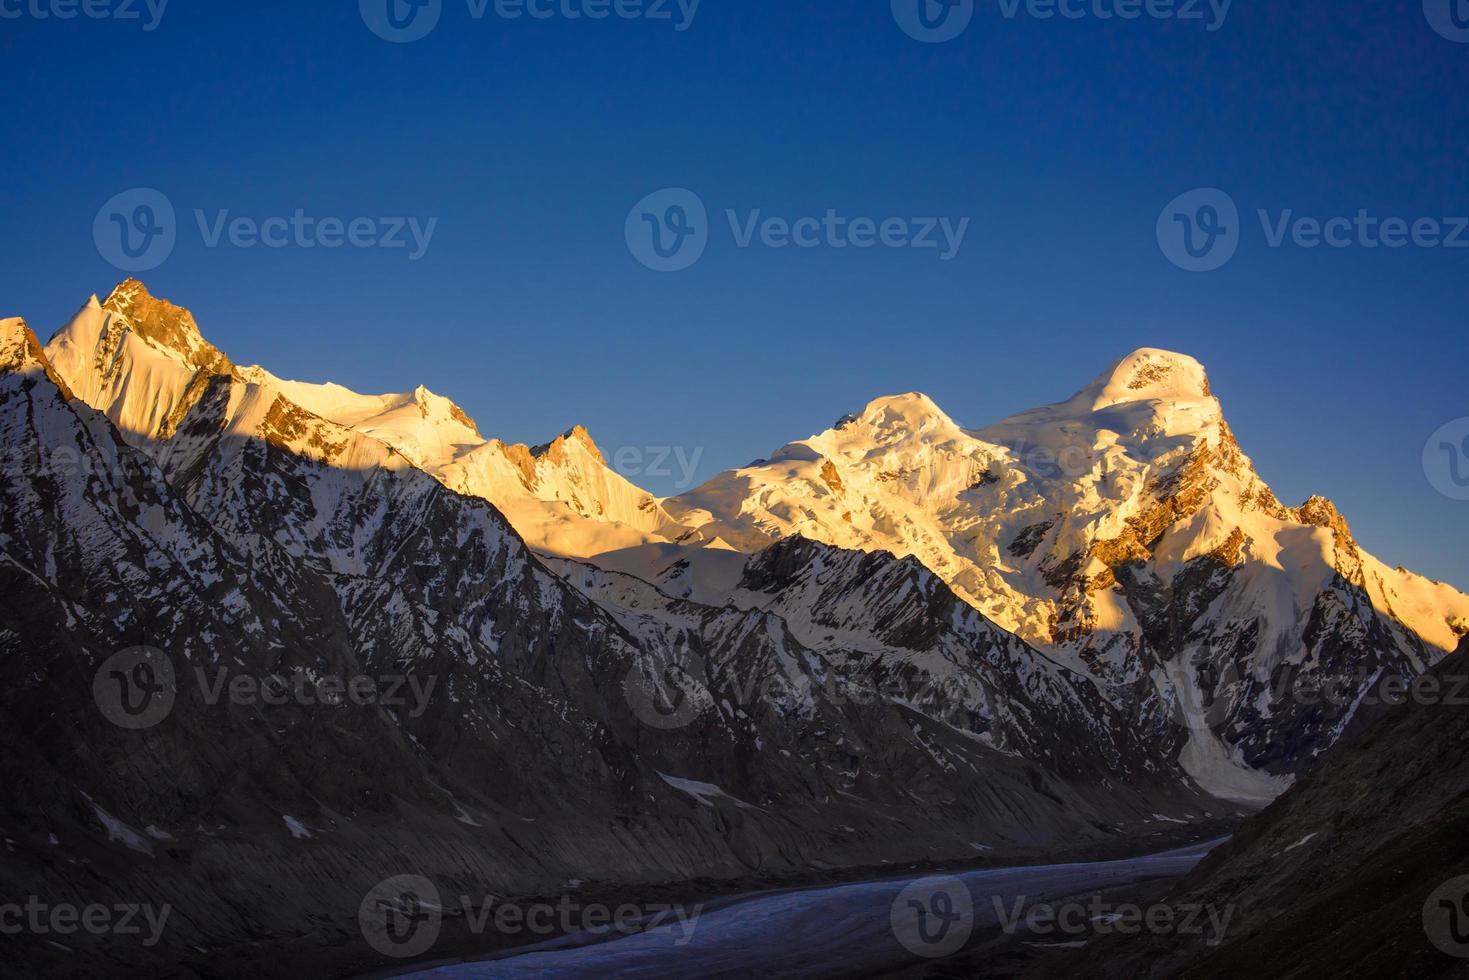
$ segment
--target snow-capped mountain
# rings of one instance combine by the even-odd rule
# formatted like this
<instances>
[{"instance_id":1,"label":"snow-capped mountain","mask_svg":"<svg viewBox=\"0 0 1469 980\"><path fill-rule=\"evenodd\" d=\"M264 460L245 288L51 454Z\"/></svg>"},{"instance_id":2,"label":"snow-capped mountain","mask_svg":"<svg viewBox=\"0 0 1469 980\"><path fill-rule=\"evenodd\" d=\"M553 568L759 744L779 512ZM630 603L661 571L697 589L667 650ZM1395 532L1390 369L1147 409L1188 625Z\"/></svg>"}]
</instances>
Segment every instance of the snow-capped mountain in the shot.
<instances>
[{"instance_id":1,"label":"snow-capped mountain","mask_svg":"<svg viewBox=\"0 0 1469 980\"><path fill-rule=\"evenodd\" d=\"M371 575L370 557L361 553L364 523L402 518L401 501L385 498L373 473L410 471L429 475L452 491L489 500L540 555L590 560L607 571L633 574L665 594L714 608L757 609L769 604L742 584L755 573L753 556L796 536L850 551L914 558L969 606L1095 687L1103 703L1116 706L1136 734L1174 753L1195 780L1223 798L1269 800L1344 730L1354 711L1352 694L1381 673L1420 674L1469 632L1469 599L1449 587L1385 565L1358 547L1345 521L1323 497L1290 508L1276 499L1231 434L1201 364L1183 355L1143 349L1123 359L1072 398L977 430L961 427L921 393L881 398L822 434L787 446L768 460L723 474L684 496L660 502L610 469L582 427L536 449L487 438L461 408L421 387L403 395L361 395L337 385L284 381L261 367L238 367L202 337L191 315L128 280L103 303L91 301L46 346L57 376L156 459L194 505L226 527L245 513L246 485L267 446L325 467L302 477L313 505L276 500L284 516L270 534L323 568ZM885 624L827 616L850 648L875 647ZM818 604L788 591L780 613L798 633ZM823 599L844 588L870 602L861 582L826 570ZM1347 694L1326 705L1300 695L1328 681ZM824 639L807 631L802 641L820 650Z\"/></svg>"},{"instance_id":2,"label":"snow-capped mountain","mask_svg":"<svg viewBox=\"0 0 1469 980\"><path fill-rule=\"evenodd\" d=\"M921 393L878 399L822 434L785 446L770 459L717 477L665 506L677 520L750 552L795 534L845 548L914 556L987 617L1097 681L1103 690L1146 713L1168 704L1192 734L1182 758L1191 772L1214 791L1237 798L1269 798L1339 734L1353 712L1352 698L1323 707L1305 705L1298 691L1322 678L1344 678L1357 691L1381 671L1415 676L1447 653L1469 629L1469 599L1448 586L1387 566L1362 550L1331 502L1316 497L1293 509L1277 500L1232 436L1201 365L1190 357L1142 349L1124 358L1072 398L977 430L963 429Z\"/></svg>"},{"instance_id":3,"label":"snow-capped mountain","mask_svg":"<svg viewBox=\"0 0 1469 980\"><path fill-rule=\"evenodd\" d=\"M260 366L239 367L203 338L190 312L151 295L141 282L127 279L102 303L94 297L47 344L47 356L61 375L76 382L78 396L108 415L129 440L140 446L164 447L216 378L227 377L242 384L237 400L227 407L232 435L286 440L335 467L412 466L434 476L454 490L494 502L530 544L548 553L580 556L676 539L689 533L671 519L656 500L608 467L585 429L578 426L545 446L511 445L481 436L475 422L451 401L420 387L405 394L361 395L339 385L283 381ZM342 431L331 437L286 433L303 412Z\"/></svg>"},{"instance_id":4,"label":"snow-capped mountain","mask_svg":"<svg viewBox=\"0 0 1469 980\"><path fill-rule=\"evenodd\" d=\"M916 560L845 551L793 536L753 555L698 550L731 558L729 602L695 603L628 576L534 553L492 502L453 489L431 460L485 453L486 441L460 452L474 427L426 393L367 401L335 391L313 411L300 402L328 396L234 364L201 337L188 314L127 283L105 303L89 303L44 349L20 320L0 321L0 575L7 601L0 608L0 773L10 790L0 812L7 839L0 875L28 892L127 902L142 894L191 910L166 947L148 952L100 935L64 953L72 967L196 955L283 935L320 947L357 935L358 902L374 883L408 868L527 894L554 894L574 877L616 886L707 878L759 880L832 868L1038 854L1162 832L1229 814L1179 767L1176 741L1154 738L1087 677L993 625ZM143 644L164 651L181 678L174 712L155 728L124 732L102 719L92 686L108 657ZM420 704L208 700L202 677L221 670L248 678L405 677L437 686ZM552 476L590 466L595 452L578 433L529 456ZM694 712L671 727L665 720L674 677L690 680ZM565 512L594 525L618 503L583 493ZM63 953L38 943L24 951L39 963ZM633 548L689 549L663 540Z\"/></svg>"}]
</instances>

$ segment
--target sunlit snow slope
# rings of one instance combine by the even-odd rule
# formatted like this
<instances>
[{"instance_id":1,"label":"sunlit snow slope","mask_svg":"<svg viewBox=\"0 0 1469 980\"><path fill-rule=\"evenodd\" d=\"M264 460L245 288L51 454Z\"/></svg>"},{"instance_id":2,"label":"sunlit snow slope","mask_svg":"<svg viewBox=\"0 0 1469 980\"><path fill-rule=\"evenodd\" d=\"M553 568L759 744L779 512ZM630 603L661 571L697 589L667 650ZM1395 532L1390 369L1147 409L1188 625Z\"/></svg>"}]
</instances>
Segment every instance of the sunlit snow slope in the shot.
<instances>
[{"instance_id":1,"label":"sunlit snow slope","mask_svg":"<svg viewBox=\"0 0 1469 980\"><path fill-rule=\"evenodd\" d=\"M227 375L249 390L248 403L260 407L261 419L236 419L236 431L252 435L276 404L334 424L372 443L370 457L386 451L427 472L456 491L492 501L532 547L551 553L579 557L676 539L688 533L668 516L656 499L609 468L587 432L579 426L545 446L535 448L482 438L474 421L454 403L421 387L405 394L361 395L339 385L284 381L259 366L237 367L203 338L188 311L151 296L141 283L128 279L102 303L93 298L51 340L46 351L60 375L75 382L78 396L104 411L128 438L157 447L169 439L215 375ZM349 444L361 453L365 440L325 440L322 459L335 465L355 465L343 458Z\"/></svg>"}]
</instances>

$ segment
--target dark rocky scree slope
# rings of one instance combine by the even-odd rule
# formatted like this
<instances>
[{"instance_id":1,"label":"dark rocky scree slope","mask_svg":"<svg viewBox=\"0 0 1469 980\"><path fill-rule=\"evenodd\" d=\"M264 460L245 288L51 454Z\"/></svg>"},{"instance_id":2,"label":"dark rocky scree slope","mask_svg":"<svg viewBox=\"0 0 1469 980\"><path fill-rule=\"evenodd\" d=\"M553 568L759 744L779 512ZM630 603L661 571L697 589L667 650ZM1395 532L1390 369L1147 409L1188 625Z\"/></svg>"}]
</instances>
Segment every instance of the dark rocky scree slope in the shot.
<instances>
[{"instance_id":1,"label":"dark rocky scree slope","mask_svg":"<svg viewBox=\"0 0 1469 980\"><path fill-rule=\"evenodd\" d=\"M0 744L7 795L0 805L5 893L62 901L170 904L176 911L159 947L141 948L134 937L71 935L59 946L33 935L8 944L9 965L33 975L173 971L215 976L305 949L339 967L374 963L358 932L357 905L388 874L423 873L453 894L560 895L574 878L621 888L694 879L750 880L819 869L972 858L978 841L1009 857L1145 832L1155 811L1191 820L1227 809L1190 789L1169 760L1111 729L1085 684L1049 667L1017 686L1008 669L1034 653L1017 642L955 633L942 646L994 708L980 716L939 689L927 713L902 704L860 705L822 694L713 707L684 729L663 732L641 722L623 695L624 677L659 674L688 649L729 676L785 684L831 669L827 654L802 646L775 612L697 609L698 628L622 621L545 568L487 502L459 496L399 460L358 468L335 467L301 445L337 446L358 437L281 400L269 408L275 438L238 438L226 423L254 387L208 366L165 448L133 449L104 416L72 398L23 324L6 320L0 339L0 588ZM239 675L412 676L437 683L424 708L207 703L193 669ZM125 732L105 720L92 699L93 675L110 655L138 644L163 649L181 676L176 707L156 728ZM703 803L669 785L662 774L717 784L730 796ZM953 602L929 582L925 601Z\"/></svg>"},{"instance_id":2,"label":"dark rocky scree slope","mask_svg":"<svg viewBox=\"0 0 1469 980\"><path fill-rule=\"evenodd\" d=\"M1045 976L1226 978L1263 975L1285 978L1428 978L1469 976L1469 961L1435 947L1425 928L1424 909L1440 886L1469 873L1469 685L1468 641L1429 673L1440 682L1437 696L1374 711L1377 719L1350 736L1274 804L1245 823L1230 842L1214 852L1164 900L1170 904L1204 904L1236 908L1226 942L1214 948L1186 936L1106 937L1044 971ZM1461 936L1469 926L1461 903Z\"/></svg>"}]
</instances>

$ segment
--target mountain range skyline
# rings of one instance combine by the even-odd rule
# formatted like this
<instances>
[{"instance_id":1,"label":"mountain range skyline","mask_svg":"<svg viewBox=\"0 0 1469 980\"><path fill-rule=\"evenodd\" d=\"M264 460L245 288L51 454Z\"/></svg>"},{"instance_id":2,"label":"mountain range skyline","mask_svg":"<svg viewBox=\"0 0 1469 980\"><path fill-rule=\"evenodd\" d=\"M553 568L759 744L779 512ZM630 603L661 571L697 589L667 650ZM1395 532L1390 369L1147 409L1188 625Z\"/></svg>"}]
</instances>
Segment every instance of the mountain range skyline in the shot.
<instances>
[{"instance_id":1,"label":"mountain range skyline","mask_svg":"<svg viewBox=\"0 0 1469 980\"><path fill-rule=\"evenodd\" d=\"M1187 355L1146 347L1121 358L1066 399L967 430L920 393L881 397L827 429L675 497L655 498L616 474L583 428L536 447L501 442L449 400L421 387L388 396L281 378L215 347L190 312L132 279L86 304L44 344L20 318L0 319L0 568L7 764L17 788L6 806L6 875L40 895L97 887L193 909L142 949L104 933L73 949L30 935L23 955L64 975L98 965L225 964L247 973L278 955L307 955L346 973L459 948L484 957L514 936L400 928L401 901L463 875L498 894L631 893L663 887L694 899L700 879L750 887L831 870L1049 860L1203 841L1178 874L1233 827L1266 826L1392 707L1455 706L1459 689L1435 681L1469 645L1469 595L1373 557L1329 498L1282 503L1236 438L1203 365ZM864 958L899 964L943 950L883 916ZM1364 836L1387 842L1400 832L1387 815ZM235 868L223 883L198 870L221 860ZM1405 902L1429 882L1404 882Z\"/></svg>"},{"instance_id":2,"label":"mountain range skyline","mask_svg":"<svg viewBox=\"0 0 1469 980\"><path fill-rule=\"evenodd\" d=\"M960 427L926 396L916 393L876 399L827 430L672 497L658 498L616 473L583 426L533 448L487 435L457 404L420 386L401 394L361 394L337 384L282 380L260 365L239 366L205 337L191 312L127 278L102 301L95 296L45 345L44 358L73 395L106 415L123 436L215 508L234 510L233 493L197 472L210 451L220 456L214 468L250 470L252 453L272 446L325 469L323 493L357 495L335 484L379 471L424 474L456 493L490 502L540 558L575 581L579 562L640 584L618 587L596 575L581 586L613 608L676 601L746 609L768 602L747 586L762 556L789 540L916 561L982 617L1106 692L1131 691L1144 718L1179 704L1186 734L1179 761L1192 780L1220 798L1257 802L1279 795L1296 771L1344 731L1356 708L1339 702L1324 717L1297 687L1330 681L1361 690L1374 670L1419 675L1469 635L1469 597L1448 585L1381 562L1358 544L1347 518L1325 497L1314 495L1295 508L1280 501L1237 441L1203 366L1192 357L1158 349L1135 350L1063 402L1029 409L978 431ZM794 629L819 650L820 597L810 594L784 611ZM311 535L321 520L298 516L276 533L293 547L321 549ZM355 569L357 529L350 539L324 543L336 564Z\"/></svg>"},{"instance_id":3,"label":"mountain range skyline","mask_svg":"<svg viewBox=\"0 0 1469 980\"><path fill-rule=\"evenodd\" d=\"M1417 5L1233 5L1223 30L1190 23L1002 19L989 4L959 39L923 46L895 25L888 3L703 5L688 31L653 22L467 21L460 3L428 39L396 46L371 33L353 3L309 9L276 1L250 10L173 4L156 30L87 21L15 21L11 65L39 95L11 109L17 144L0 161L7 224L29 231L4 254L5 311L50 328L120 276L92 241L99 208L129 187L157 188L178 211L179 247L145 278L163 295L187 296L225 350L289 377L336 381L365 392L427 387L450 395L507 440L534 445L583 421L606 447L705 446L699 480L759 457L885 394L921 389L968 426L1068 396L1068 385L1141 346L1180 350L1207 364L1240 436L1285 499L1330 491L1378 554L1469 588L1469 540L1463 502L1438 495L1421 475L1422 448L1441 425L1469 415L1458 393L1465 304L1462 248L1272 247L1259 218L1415 220L1469 215L1458 167L1466 152L1463 48L1436 34ZM962 251L949 263L919 250L737 247L724 212L795 220L830 208L849 218L930 215L972 219ZM300 208L314 218L398 215L440 220L427 255L408 262L409 249L208 247L193 212L264 221ZM662 276L637 263L622 237L630 208L663 187L687 187L702 197L719 232L694 268ZM1154 225L1171 199L1200 186L1229 193L1249 234L1228 266L1205 275L1182 272L1160 252ZM338 86L316 94L313 68L329 51ZM122 43L139 51L123 77L107 67ZM191 41L201 36L235 56L216 57ZM1160 85L1158 79L1195 78L1232 84ZM218 105L231 105L238 125L221 126ZM747 56L770 51L781 71Z\"/></svg>"},{"instance_id":4,"label":"mountain range skyline","mask_svg":"<svg viewBox=\"0 0 1469 980\"><path fill-rule=\"evenodd\" d=\"M600 438L601 427L597 419L567 418L550 420L540 427L530 426L528 434L516 439L485 424L486 436L529 448L546 445L577 433L601 456L607 467L639 490L662 500L687 494L724 472L734 470L762 457L784 443L777 439L755 457L733 460L731 452L701 441L684 444L660 443L653 439L622 441ZM1393 563L1408 568L1416 564L1403 556L1414 550L1411 541L1374 541L1372 528L1391 523L1379 512L1354 508L1344 501L1341 506L1354 516L1353 527L1357 537ZM1430 550L1426 567L1447 566L1450 574L1428 572L1433 579L1457 586L1469 582L1469 559L1457 546L1456 525L1433 537L1435 546ZM478 399L475 392L430 391L420 383L416 387L435 396L473 420L484 417L472 408ZM330 367L320 366L308 376L294 378L298 383L338 385L344 379L330 376ZM1341 499L1324 481L1310 478L1303 481L1307 489L1298 499L1327 495ZM896 391L890 394L874 394L855 406L854 416L870 405L896 395ZM1413 473L1433 497L1443 499L1429 487L1429 477L1420 468ZM292 350L288 344L269 362L290 361ZM413 395L414 379L403 377L402 398ZM1226 396L1232 423L1239 415L1235 402ZM146 287L136 279L127 279L112 291L134 282L146 292ZM928 398L927 394L917 389L905 389L908 393ZM1310 458L1309 450L1297 454L1298 461ZM788 443L797 433L788 430L783 437ZM1445 500L1445 506L1462 506L1457 500ZM1182 351L1183 358L1195 360ZM1011 405L1011 412L1021 406ZM91 302L99 302L95 294ZM1279 430L1290 436L1289 430Z\"/></svg>"}]
</instances>

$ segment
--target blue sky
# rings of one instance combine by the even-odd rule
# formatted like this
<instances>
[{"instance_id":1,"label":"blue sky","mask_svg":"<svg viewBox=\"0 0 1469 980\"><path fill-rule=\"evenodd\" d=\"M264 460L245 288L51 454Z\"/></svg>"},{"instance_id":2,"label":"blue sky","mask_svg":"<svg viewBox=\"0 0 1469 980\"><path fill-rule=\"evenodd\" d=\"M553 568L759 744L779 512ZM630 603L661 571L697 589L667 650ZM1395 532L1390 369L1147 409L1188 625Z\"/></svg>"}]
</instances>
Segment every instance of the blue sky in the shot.
<instances>
[{"instance_id":1,"label":"blue sky","mask_svg":"<svg viewBox=\"0 0 1469 980\"><path fill-rule=\"evenodd\" d=\"M565 17L588 0L562 0L550 18L473 17L466 0L445 0L436 29L415 43L391 44L369 31L357 1L227 4L172 0L153 29L143 0L139 20L35 17L55 0L0 0L0 68L10 95L2 123L0 307L48 334L87 296L124 276L98 250L92 226L105 201L137 186L158 189L177 211L177 244L164 263L140 275L155 291L194 309L209 337L241 363L262 362L281 375L387 392L424 384L459 401L490 435L536 443L583 421L610 456L619 447L682 446L703 478L817 431L879 394L922 389L962 423L976 426L1071 393L1132 348L1157 345L1203 360L1242 444L1287 503L1318 492L1335 498L1367 547L1383 558L1469 588L1469 505L1435 492L1421 460L1430 433L1469 414L1463 372L1469 345L1469 249L1270 246L1256 213L1442 220L1469 213L1469 48L1434 31L1419 0L1287 3L1235 0L1222 22L1141 18L1042 18L980 0L965 31L946 43L922 43L900 30L888 0L703 0L691 21L670 1L671 19ZM724 212L739 216L969 219L961 248L946 262L937 249L738 246ZM299 210L313 219L438 219L423 256L396 248L209 247L194 214L263 220ZM640 265L623 236L630 208L670 186L692 190L709 213L707 249L690 269L662 274ZM1239 208L1237 254L1216 272L1186 272L1166 258L1155 231L1166 204L1193 188L1221 188ZM676 477L634 476L656 492L673 492Z\"/></svg>"}]
</instances>

